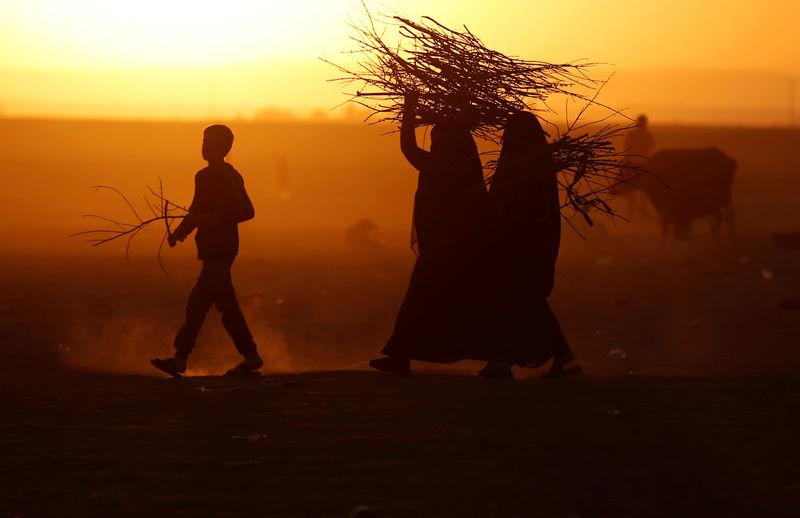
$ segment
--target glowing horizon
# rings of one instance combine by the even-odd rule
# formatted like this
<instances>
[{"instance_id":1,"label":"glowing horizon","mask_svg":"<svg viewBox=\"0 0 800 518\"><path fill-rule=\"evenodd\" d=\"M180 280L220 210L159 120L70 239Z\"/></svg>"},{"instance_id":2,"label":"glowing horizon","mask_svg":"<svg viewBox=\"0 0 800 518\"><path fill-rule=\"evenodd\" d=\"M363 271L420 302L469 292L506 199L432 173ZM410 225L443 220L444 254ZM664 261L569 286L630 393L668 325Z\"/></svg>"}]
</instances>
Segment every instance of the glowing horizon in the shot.
<instances>
[{"instance_id":1,"label":"glowing horizon","mask_svg":"<svg viewBox=\"0 0 800 518\"><path fill-rule=\"evenodd\" d=\"M149 0L108 2L104 0L6 0L0 7L0 68L64 68L134 66L210 66L267 60L312 59L324 53L335 54L349 48L347 20L361 18L360 2L320 0L277 1L230 0L223 5L209 0ZM500 0L490 3L466 0L455 5L408 0L398 4L412 18L428 14L455 28L465 24L488 44L509 53L549 60L570 60L586 58L628 68L673 66L765 69L796 73L800 71L800 38L796 37L794 23L800 13L800 6L792 0L773 0L732 2L675 0L656 0L646 3L631 3L623 0L558 2L542 1L520 7L518 1ZM374 15L386 11L379 3L369 3Z\"/></svg>"},{"instance_id":2,"label":"glowing horizon","mask_svg":"<svg viewBox=\"0 0 800 518\"><path fill-rule=\"evenodd\" d=\"M361 7L358 1L301 0L294 2L231 0L224 4L207 0L137 1L71 0L5 0L0 9L0 113L52 115L129 116L139 113L154 118L181 118L216 113L249 116L262 107L275 106L303 113L333 107L344 98L337 86L326 82L336 72L311 63L321 56L344 61L342 52L352 48L348 17L359 20ZM402 9L411 19L427 14L455 28L465 24L489 46L508 54L552 61L570 61L583 58L615 65L620 71L662 68L772 71L796 88L793 77L800 75L800 39L795 34L794 22L800 15L800 4L787 0L729 2L676 0L633 3L624 0L559 2L543 1L522 5L510 0L429 3L421 0L402 1ZM761 97L778 96L782 104L793 103L778 85ZM385 11L379 3L368 2L374 15Z\"/></svg>"}]
</instances>

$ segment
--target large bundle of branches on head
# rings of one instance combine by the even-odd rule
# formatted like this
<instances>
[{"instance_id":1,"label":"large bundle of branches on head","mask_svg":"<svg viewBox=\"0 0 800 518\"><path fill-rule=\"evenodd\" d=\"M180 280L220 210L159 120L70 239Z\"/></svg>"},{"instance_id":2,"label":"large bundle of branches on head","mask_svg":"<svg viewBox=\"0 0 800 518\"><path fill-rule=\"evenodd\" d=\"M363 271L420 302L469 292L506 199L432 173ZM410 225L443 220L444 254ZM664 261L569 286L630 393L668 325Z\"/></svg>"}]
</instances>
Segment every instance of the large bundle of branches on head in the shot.
<instances>
[{"instance_id":1,"label":"large bundle of branches on head","mask_svg":"<svg viewBox=\"0 0 800 518\"><path fill-rule=\"evenodd\" d=\"M594 89L600 83L583 72L591 63L556 64L510 57L486 47L483 42L465 27L463 31L452 30L430 17L423 17L419 23L398 15L382 18L380 31L370 13L366 11L367 21L360 24L350 23L356 34L351 37L358 48L350 52L358 56L358 62L351 68L324 60L339 69L343 76L333 80L358 87L349 100L368 107L373 121L399 121L403 111L403 100L406 93L413 91L418 95L417 117L422 124L434 124L444 119L454 118L467 122L474 131L484 138L493 139L509 114L530 108L533 102L544 103L550 95L559 94L584 99L576 89ZM386 28L395 27L402 42L393 45L385 40Z\"/></svg>"},{"instance_id":2,"label":"large bundle of branches on head","mask_svg":"<svg viewBox=\"0 0 800 518\"><path fill-rule=\"evenodd\" d=\"M354 102L369 109L368 122L401 122L406 94L413 91L418 97L417 122L424 125L433 125L445 119L456 119L466 122L478 137L496 142L509 115L521 111L532 111L557 132L550 143L555 160L560 184L566 194L565 205L580 214L591 224L590 210L617 216L607 202L615 185L620 182L617 170L628 162L626 153L616 151L613 141L632 126L606 122L617 115L630 120L619 112L598 102L597 96L607 81L589 77L588 69L598 64L586 62L557 64L511 57L488 48L466 27L461 31L451 29L429 17L423 17L419 23L399 15L383 16L377 23L365 6L366 22L350 23L357 49L348 52L359 57L355 64L349 67L323 60L337 68L343 75L332 80L354 88L346 102ZM542 117L543 113L557 115L547 102L553 95L582 106L574 120L568 118L564 129ZM595 120L584 120L589 107L600 108L606 114ZM392 45L386 41L388 29L394 29L400 41ZM490 170L497 161L489 161Z\"/></svg>"}]
</instances>

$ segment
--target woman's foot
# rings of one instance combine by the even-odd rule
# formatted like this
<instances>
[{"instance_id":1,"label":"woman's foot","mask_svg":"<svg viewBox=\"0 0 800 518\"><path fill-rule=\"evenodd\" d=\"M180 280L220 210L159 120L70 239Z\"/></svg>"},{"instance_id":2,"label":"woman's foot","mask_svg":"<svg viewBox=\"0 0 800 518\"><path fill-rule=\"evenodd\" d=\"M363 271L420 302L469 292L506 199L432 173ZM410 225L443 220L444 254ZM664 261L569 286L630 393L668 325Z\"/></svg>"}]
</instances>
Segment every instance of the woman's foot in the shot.
<instances>
[{"instance_id":1,"label":"woman's foot","mask_svg":"<svg viewBox=\"0 0 800 518\"><path fill-rule=\"evenodd\" d=\"M503 362L488 362L486 366L478 372L478 375L484 378L497 378L510 379L514 377L511 369L511 364Z\"/></svg>"},{"instance_id":2,"label":"woman's foot","mask_svg":"<svg viewBox=\"0 0 800 518\"><path fill-rule=\"evenodd\" d=\"M570 349L555 357L550 368L543 376L545 378L556 378L580 373L582 368L578 365L572 366L566 366L575 359L574 353Z\"/></svg>"},{"instance_id":3,"label":"woman's foot","mask_svg":"<svg viewBox=\"0 0 800 518\"><path fill-rule=\"evenodd\" d=\"M410 360L391 357L385 357L381 358L370 360L369 364L372 368L386 372L401 375L411 375Z\"/></svg>"}]
</instances>

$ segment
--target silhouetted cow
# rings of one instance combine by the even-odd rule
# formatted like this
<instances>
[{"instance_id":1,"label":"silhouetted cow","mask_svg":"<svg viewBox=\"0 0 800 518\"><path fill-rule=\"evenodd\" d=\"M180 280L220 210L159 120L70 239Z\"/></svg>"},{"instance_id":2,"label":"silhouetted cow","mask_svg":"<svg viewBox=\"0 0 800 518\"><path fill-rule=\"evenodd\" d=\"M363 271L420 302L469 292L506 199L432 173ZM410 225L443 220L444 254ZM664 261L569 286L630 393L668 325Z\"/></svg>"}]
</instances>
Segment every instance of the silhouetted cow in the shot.
<instances>
[{"instance_id":1,"label":"silhouetted cow","mask_svg":"<svg viewBox=\"0 0 800 518\"><path fill-rule=\"evenodd\" d=\"M631 188L638 189L645 193L658 213L665 238L672 226L676 238L683 238L688 235L693 220L703 217L708 218L715 239L719 239L723 222L728 222L732 240L736 240L733 209L731 203L732 183L737 166L737 162L716 147L701 149L671 149L657 152L649 159L638 163L645 172L636 176L636 171L623 168L621 177L630 181L630 186L617 189L620 195Z\"/></svg>"}]
</instances>

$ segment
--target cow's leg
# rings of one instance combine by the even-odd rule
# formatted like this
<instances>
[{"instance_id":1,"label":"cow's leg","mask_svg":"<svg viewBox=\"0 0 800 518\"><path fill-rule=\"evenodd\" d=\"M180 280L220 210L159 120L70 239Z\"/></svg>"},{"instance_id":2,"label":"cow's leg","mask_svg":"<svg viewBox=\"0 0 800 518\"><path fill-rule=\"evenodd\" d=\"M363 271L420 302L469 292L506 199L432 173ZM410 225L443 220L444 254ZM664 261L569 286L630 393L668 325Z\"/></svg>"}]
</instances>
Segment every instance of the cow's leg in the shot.
<instances>
[{"instance_id":1,"label":"cow's leg","mask_svg":"<svg viewBox=\"0 0 800 518\"><path fill-rule=\"evenodd\" d=\"M709 224L712 237L715 243L719 246L721 239L721 232L723 221L724 215L721 206L718 210L711 214L707 217Z\"/></svg>"},{"instance_id":2,"label":"cow's leg","mask_svg":"<svg viewBox=\"0 0 800 518\"><path fill-rule=\"evenodd\" d=\"M738 247L738 241L735 224L735 211L731 203L727 203L729 204L725 208L725 218L729 226L731 238L732 243L734 247Z\"/></svg>"}]
</instances>

